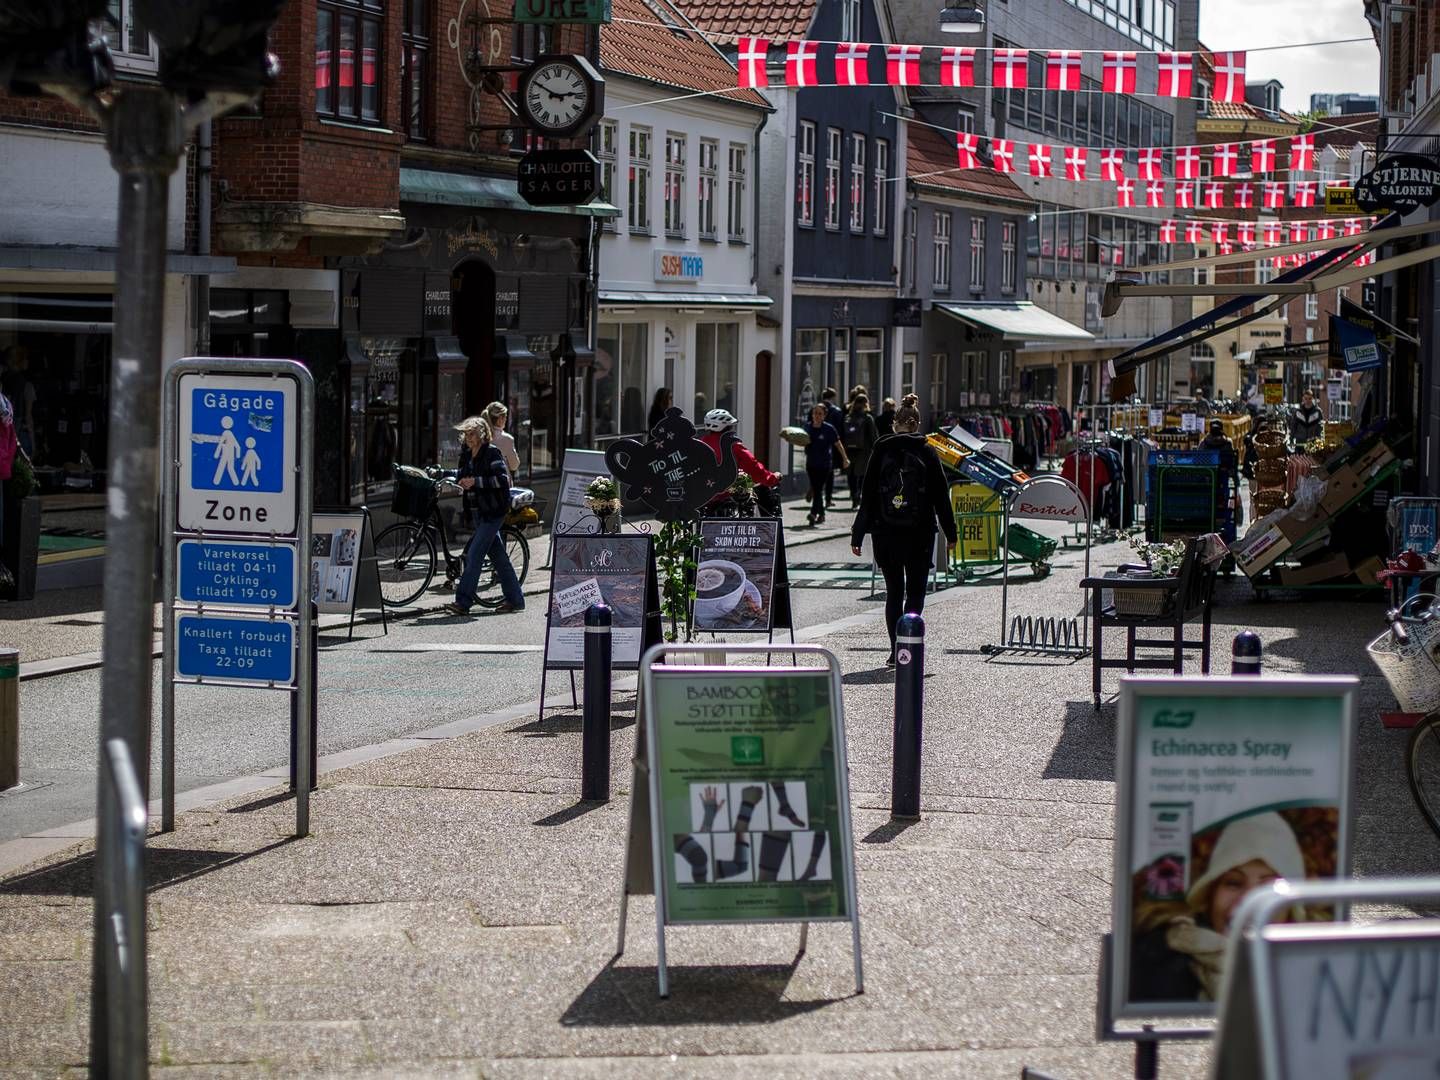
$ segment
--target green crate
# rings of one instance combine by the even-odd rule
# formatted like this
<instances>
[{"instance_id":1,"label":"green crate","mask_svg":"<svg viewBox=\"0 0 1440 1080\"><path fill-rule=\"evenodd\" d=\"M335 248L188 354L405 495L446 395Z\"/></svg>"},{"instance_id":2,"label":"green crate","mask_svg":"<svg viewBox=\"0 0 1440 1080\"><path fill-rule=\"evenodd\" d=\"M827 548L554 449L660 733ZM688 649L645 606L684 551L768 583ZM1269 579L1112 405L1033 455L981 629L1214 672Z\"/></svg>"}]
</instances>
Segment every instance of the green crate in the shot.
<instances>
[{"instance_id":1,"label":"green crate","mask_svg":"<svg viewBox=\"0 0 1440 1080\"><path fill-rule=\"evenodd\" d=\"M1005 545L1010 552L1034 563L1046 562L1054 554L1058 546L1058 541L1047 537L1020 525L1011 524L1005 539Z\"/></svg>"}]
</instances>

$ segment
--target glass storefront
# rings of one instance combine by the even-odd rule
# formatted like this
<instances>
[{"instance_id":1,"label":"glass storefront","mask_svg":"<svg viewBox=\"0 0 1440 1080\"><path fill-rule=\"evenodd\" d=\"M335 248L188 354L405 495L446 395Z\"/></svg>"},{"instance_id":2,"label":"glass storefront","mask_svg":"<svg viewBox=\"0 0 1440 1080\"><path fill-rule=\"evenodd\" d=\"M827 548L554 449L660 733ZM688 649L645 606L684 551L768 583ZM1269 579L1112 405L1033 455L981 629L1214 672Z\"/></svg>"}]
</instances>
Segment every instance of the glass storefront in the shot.
<instances>
[{"instance_id":1,"label":"glass storefront","mask_svg":"<svg viewBox=\"0 0 1440 1080\"><path fill-rule=\"evenodd\" d=\"M829 343L829 331L825 329L798 329L796 333L794 357L796 365L796 398L794 420L799 421L808 420L810 411L819 400L823 388L822 377L825 367Z\"/></svg>"},{"instance_id":2,"label":"glass storefront","mask_svg":"<svg viewBox=\"0 0 1440 1080\"><path fill-rule=\"evenodd\" d=\"M595 437L601 443L619 436L643 434L647 429L646 423L651 388L648 377L649 343L649 325L644 323L602 323L597 340L594 381Z\"/></svg>"},{"instance_id":3,"label":"glass storefront","mask_svg":"<svg viewBox=\"0 0 1440 1080\"><path fill-rule=\"evenodd\" d=\"M696 370L695 420L697 425L709 409L718 407L737 415L740 329L736 323L701 323L696 326Z\"/></svg>"},{"instance_id":4,"label":"glass storefront","mask_svg":"<svg viewBox=\"0 0 1440 1080\"><path fill-rule=\"evenodd\" d=\"M879 329L861 329L856 332L855 357L855 384L866 386L870 399L871 407L877 411L880 401L885 395L881 393L883 378L883 331Z\"/></svg>"}]
</instances>

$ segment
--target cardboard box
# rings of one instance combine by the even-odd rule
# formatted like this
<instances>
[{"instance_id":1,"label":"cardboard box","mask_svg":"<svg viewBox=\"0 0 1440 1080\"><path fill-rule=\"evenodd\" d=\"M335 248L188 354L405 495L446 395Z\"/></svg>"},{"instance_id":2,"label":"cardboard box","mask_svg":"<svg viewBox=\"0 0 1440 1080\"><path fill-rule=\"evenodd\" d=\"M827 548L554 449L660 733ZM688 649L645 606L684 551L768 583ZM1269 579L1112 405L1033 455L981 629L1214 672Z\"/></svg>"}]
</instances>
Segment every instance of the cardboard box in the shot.
<instances>
[{"instance_id":1,"label":"cardboard box","mask_svg":"<svg viewBox=\"0 0 1440 1080\"><path fill-rule=\"evenodd\" d=\"M1305 519L1301 519L1294 513L1290 513L1279 519L1278 524L1285 537L1293 543L1297 542L1313 531L1321 527L1324 520L1321 515L1314 515Z\"/></svg>"},{"instance_id":2,"label":"cardboard box","mask_svg":"<svg viewBox=\"0 0 1440 1080\"><path fill-rule=\"evenodd\" d=\"M1384 561L1377 556L1366 560L1355 567L1353 572L1361 584L1368 585L1374 585L1378 584L1376 575L1384 568Z\"/></svg>"},{"instance_id":3,"label":"cardboard box","mask_svg":"<svg viewBox=\"0 0 1440 1080\"><path fill-rule=\"evenodd\" d=\"M1289 566L1281 567L1279 573L1281 584L1285 586L1299 586L1323 583L1349 574L1351 569L1347 559L1343 553L1335 553L1307 566Z\"/></svg>"},{"instance_id":4,"label":"cardboard box","mask_svg":"<svg viewBox=\"0 0 1440 1080\"><path fill-rule=\"evenodd\" d=\"M1349 466L1343 466L1331 473L1327 481L1320 503L1320 512L1327 516L1333 516L1338 513L1361 492L1364 486L1359 475Z\"/></svg>"},{"instance_id":5,"label":"cardboard box","mask_svg":"<svg viewBox=\"0 0 1440 1080\"><path fill-rule=\"evenodd\" d=\"M1250 535L1233 549L1237 565L1248 577L1253 577L1289 550L1291 542L1282 532L1278 523L1273 523Z\"/></svg>"},{"instance_id":6,"label":"cardboard box","mask_svg":"<svg viewBox=\"0 0 1440 1080\"><path fill-rule=\"evenodd\" d=\"M1378 443L1369 450L1350 463L1350 467L1361 478L1362 482L1367 482L1392 462L1395 456L1388 446L1383 443Z\"/></svg>"}]
</instances>

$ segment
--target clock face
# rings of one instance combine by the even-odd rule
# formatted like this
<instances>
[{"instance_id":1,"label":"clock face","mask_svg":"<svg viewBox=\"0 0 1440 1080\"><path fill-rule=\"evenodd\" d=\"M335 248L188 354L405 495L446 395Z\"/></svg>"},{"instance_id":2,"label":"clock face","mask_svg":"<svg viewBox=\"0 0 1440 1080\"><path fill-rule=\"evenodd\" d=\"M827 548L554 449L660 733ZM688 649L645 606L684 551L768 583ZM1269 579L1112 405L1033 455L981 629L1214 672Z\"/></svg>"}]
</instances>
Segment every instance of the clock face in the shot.
<instances>
[{"instance_id":1,"label":"clock face","mask_svg":"<svg viewBox=\"0 0 1440 1080\"><path fill-rule=\"evenodd\" d=\"M575 66L562 62L549 62L535 69L525 87L523 104L528 117L536 127L554 131L562 131L578 122L584 114L589 103L590 86L583 74Z\"/></svg>"}]
</instances>

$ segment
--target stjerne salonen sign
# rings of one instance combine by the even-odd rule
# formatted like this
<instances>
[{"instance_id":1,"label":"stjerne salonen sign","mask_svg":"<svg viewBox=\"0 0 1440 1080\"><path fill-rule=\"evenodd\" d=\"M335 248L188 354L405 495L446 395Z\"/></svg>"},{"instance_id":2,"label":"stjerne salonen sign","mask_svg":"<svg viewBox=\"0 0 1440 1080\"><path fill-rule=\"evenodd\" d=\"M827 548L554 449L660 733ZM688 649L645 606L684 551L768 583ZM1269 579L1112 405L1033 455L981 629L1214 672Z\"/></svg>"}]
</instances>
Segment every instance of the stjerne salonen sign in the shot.
<instances>
[{"instance_id":1,"label":"stjerne salonen sign","mask_svg":"<svg viewBox=\"0 0 1440 1080\"><path fill-rule=\"evenodd\" d=\"M1440 198L1440 167L1425 156L1406 154L1386 159L1359 180L1355 188L1355 197L1360 208L1367 212L1386 210L1408 213L1420 208L1434 205Z\"/></svg>"}]
</instances>

